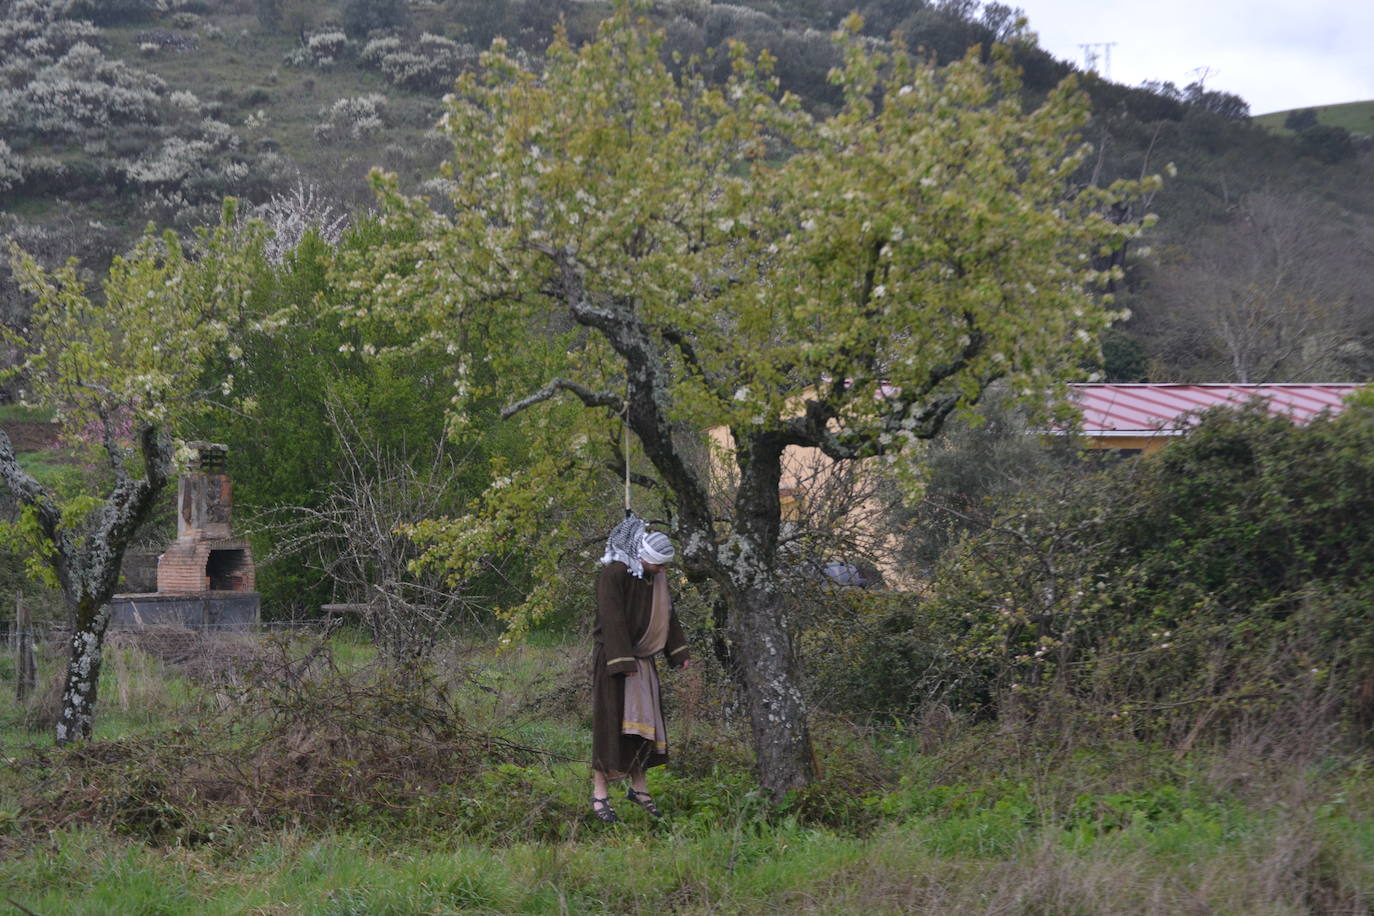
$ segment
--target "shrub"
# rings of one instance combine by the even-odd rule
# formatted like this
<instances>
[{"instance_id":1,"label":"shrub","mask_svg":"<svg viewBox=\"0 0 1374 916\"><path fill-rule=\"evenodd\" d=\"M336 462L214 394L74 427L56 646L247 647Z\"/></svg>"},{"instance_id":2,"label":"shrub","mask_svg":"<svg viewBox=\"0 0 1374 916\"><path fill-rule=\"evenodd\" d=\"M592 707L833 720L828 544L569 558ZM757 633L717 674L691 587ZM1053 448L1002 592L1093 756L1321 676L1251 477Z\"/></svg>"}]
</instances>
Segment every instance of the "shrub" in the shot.
<instances>
[{"instance_id":1,"label":"shrub","mask_svg":"<svg viewBox=\"0 0 1374 916\"><path fill-rule=\"evenodd\" d=\"M110 25L145 21L156 17L162 12L163 6L160 0L72 0L70 7L70 14L77 17L89 19L101 25Z\"/></svg>"},{"instance_id":2,"label":"shrub","mask_svg":"<svg viewBox=\"0 0 1374 916\"><path fill-rule=\"evenodd\" d=\"M5 68L28 62L47 63L54 61L78 44L99 45L101 31L90 22L56 18L56 11L51 4L30 2L13 4L8 15L0 19L0 58L6 59ZM5 84L16 87L23 84L6 79Z\"/></svg>"},{"instance_id":3,"label":"shrub","mask_svg":"<svg viewBox=\"0 0 1374 916\"><path fill-rule=\"evenodd\" d=\"M376 30L399 28L406 24L408 17L408 9L406 0L344 0L341 11L344 31L352 38L359 40Z\"/></svg>"},{"instance_id":4,"label":"shrub","mask_svg":"<svg viewBox=\"0 0 1374 916\"><path fill-rule=\"evenodd\" d=\"M198 97L192 92L183 90L178 90L169 94L168 101L177 109L194 114L199 113L201 108L201 103Z\"/></svg>"},{"instance_id":5,"label":"shrub","mask_svg":"<svg viewBox=\"0 0 1374 916\"><path fill-rule=\"evenodd\" d=\"M344 32L332 30L310 34L306 42L306 50L313 65L322 69L326 69L330 67L345 54L349 44L348 39Z\"/></svg>"},{"instance_id":6,"label":"shrub","mask_svg":"<svg viewBox=\"0 0 1374 916\"><path fill-rule=\"evenodd\" d=\"M364 96L341 98L319 112L322 122L314 128L315 138L323 144L343 140L360 140L379 134L385 128L385 112L386 98L378 93Z\"/></svg>"},{"instance_id":7,"label":"shrub","mask_svg":"<svg viewBox=\"0 0 1374 916\"><path fill-rule=\"evenodd\" d=\"M401 52L402 42L400 38L393 36L386 36L368 41L360 55L360 58L364 64L375 68L380 67L383 60L388 55Z\"/></svg>"},{"instance_id":8,"label":"shrub","mask_svg":"<svg viewBox=\"0 0 1374 916\"><path fill-rule=\"evenodd\" d=\"M22 161L20 157L15 154L4 140L0 138L0 193L6 192L20 183L24 177L21 167Z\"/></svg>"},{"instance_id":9,"label":"shrub","mask_svg":"<svg viewBox=\"0 0 1374 916\"><path fill-rule=\"evenodd\" d=\"M1288 113L1284 121L1284 127L1295 132L1301 132L1317 126L1319 122L1315 109L1307 108L1305 109L1296 109Z\"/></svg>"},{"instance_id":10,"label":"shrub","mask_svg":"<svg viewBox=\"0 0 1374 916\"><path fill-rule=\"evenodd\" d=\"M0 90L0 125L23 135L42 137L49 141L54 137L77 137L85 130L104 130L114 125L156 123L160 100L167 87L161 79L105 57L96 47L78 42L57 61L40 69L23 87Z\"/></svg>"},{"instance_id":11,"label":"shrub","mask_svg":"<svg viewBox=\"0 0 1374 916\"><path fill-rule=\"evenodd\" d=\"M986 530L968 539L946 558L934 587L933 618L945 622L948 643L984 681L999 710L1045 711L1060 699L1186 743L1253 717L1340 721L1367 737L1374 722L1374 617L1367 597L1374 589L1374 412L1354 406L1336 418L1320 418L1301 428L1257 409L1217 411L1157 457L1125 462L1022 495L989 520Z\"/></svg>"},{"instance_id":12,"label":"shrub","mask_svg":"<svg viewBox=\"0 0 1374 916\"><path fill-rule=\"evenodd\" d=\"M154 154L126 164L125 173L128 180L137 184L150 185L175 185L181 183L206 164L214 152L213 146L204 140L189 140L179 137L172 137L165 141Z\"/></svg>"},{"instance_id":13,"label":"shrub","mask_svg":"<svg viewBox=\"0 0 1374 916\"><path fill-rule=\"evenodd\" d=\"M421 36L413 51L398 51L385 54L381 57L380 68L390 81L397 86L417 91L441 92L448 91L464 66L475 62L477 54L472 45L460 44L441 36L427 33Z\"/></svg>"},{"instance_id":14,"label":"shrub","mask_svg":"<svg viewBox=\"0 0 1374 916\"><path fill-rule=\"evenodd\" d=\"M1355 155L1356 147L1353 137L1346 128L1334 125L1317 124L1302 131L1299 135L1301 145L1305 153L1311 155L1328 164L1336 164L1351 158Z\"/></svg>"}]
</instances>

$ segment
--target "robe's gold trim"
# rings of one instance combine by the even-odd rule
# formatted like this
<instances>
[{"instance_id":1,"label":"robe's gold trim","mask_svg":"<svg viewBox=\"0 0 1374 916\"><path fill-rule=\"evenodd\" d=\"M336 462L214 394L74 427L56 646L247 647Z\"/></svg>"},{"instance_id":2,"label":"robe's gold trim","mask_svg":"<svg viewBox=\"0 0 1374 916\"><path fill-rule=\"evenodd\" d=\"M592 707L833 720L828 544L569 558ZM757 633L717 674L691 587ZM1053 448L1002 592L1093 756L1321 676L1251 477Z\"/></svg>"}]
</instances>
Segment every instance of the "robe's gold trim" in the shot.
<instances>
[{"instance_id":1,"label":"robe's gold trim","mask_svg":"<svg viewBox=\"0 0 1374 916\"><path fill-rule=\"evenodd\" d=\"M680 652L685 651L690 647L687 645L683 645L673 650L668 654L674 655Z\"/></svg>"},{"instance_id":2,"label":"robe's gold trim","mask_svg":"<svg viewBox=\"0 0 1374 916\"><path fill-rule=\"evenodd\" d=\"M622 734L629 735L634 735L654 742L655 752L664 753L667 747L666 741L657 740L653 725L649 724L625 721L622 725Z\"/></svg>"},{"instance_id":3,"label":"robe's gold trim","mask_svg":"<svg viewBox=\"0 0 1374 916\"><path fill-rule=\"evenodd\" d=\"M621 657L610 660L606 663L608 667L622 662L635 661L635 657L631 656L632 657Z\"/></svg>"}]
</instances>

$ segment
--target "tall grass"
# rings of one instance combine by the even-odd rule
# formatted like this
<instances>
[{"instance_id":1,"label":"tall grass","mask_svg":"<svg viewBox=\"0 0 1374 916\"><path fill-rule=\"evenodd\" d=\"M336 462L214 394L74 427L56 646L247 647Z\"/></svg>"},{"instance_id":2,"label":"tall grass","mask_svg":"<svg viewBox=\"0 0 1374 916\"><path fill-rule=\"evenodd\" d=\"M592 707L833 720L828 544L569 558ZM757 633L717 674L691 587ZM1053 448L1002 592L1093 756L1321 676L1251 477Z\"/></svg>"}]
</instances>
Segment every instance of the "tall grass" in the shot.
<instances>
[{"instance_id":1,"label":"tall grass","mask_svg":"<svg viewBox=\"0 0 1374 916\"><path fill-rule=\"evenodd\" d=\"M680 736L673 767L652 772L649 785L670 817L661 823L621 801L623 824L609 828L589 816L583 726L577 711L582 652L578 646L542 646L501 654L449 646L439 668L467 723L552 752L505 763L457 764L399 810L351 808L335 819L264 822L212 799L214 766L198 763L201 795L183 796L154 778L176 776L177 742L211 741L227 682L193 678L131 644L114 646L104 695L107 735L79 757L21 756L0 772L0 884L9 898L44 915L72 913L813 913L1276 914L1369 912L1374 902L1374 786L1367 761L1324 747L1294 748L1262 734L1181 756L1118 733L1045 741L1024 730L951 722L928 734L917 725L865 730L823 718L817 725L822 779L779 809L767 804L749 773L744 734L721 723ZM366 669L368 650L354 640L337 641L351 677ZM139 778L154 786L134 808L120 783ZM345 753L317 743L311 754Z\"/></svg>"}]
</instances>

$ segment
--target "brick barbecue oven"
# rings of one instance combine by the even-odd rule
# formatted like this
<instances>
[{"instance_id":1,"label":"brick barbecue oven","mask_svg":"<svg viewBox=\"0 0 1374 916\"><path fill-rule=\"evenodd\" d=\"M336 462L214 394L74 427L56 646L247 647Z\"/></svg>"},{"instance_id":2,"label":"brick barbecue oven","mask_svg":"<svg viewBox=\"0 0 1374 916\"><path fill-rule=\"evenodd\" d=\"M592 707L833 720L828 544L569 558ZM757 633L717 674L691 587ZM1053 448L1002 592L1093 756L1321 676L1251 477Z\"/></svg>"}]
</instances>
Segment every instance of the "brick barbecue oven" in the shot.
<instances>
[{"instance_id":1,"label":"brick barbecue oven","mask_svg":"<svg viewBox=\"0 0 1374 916\"><path fill-rule=\"evenodd\" d=\"M157 559L156 593L117 595L111 600L114 626L137 626L153 623L173 623L196 627L243 627L256 625L260 617L260 597L255 590L255 567L249 542L232 536L232 482L227 472L227 446L206 442L190 442L193 456L177 487L177 538Z\"/></svg>"},{"instance_id":2,"label":"brick barbecue oven","mask_svg":"<svg viewBox=\"0 0 1374 916\"><path fill-rule=\"evenodd\" d=\"M208 591L253 591L255 587L255 570L249 543L232 537L231 524L232 504L232 482L226 471L227 447L205 442L193 442L188 445L196 453L187 472L179 480L177 498L177 538L159 558L157 570L157 591L164 594L190 594Z\"/></svg>"}]
</instances>

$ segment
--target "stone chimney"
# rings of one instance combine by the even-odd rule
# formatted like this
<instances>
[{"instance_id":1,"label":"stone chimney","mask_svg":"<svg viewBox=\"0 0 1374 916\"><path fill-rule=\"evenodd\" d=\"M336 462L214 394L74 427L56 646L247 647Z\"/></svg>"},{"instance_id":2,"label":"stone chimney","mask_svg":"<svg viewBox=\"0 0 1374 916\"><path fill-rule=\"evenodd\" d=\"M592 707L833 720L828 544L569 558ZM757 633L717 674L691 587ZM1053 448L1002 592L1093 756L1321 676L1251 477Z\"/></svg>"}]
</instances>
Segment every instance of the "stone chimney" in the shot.
<instances>
[{"instance_id":1,"label":"stone chimney","mask_svg":"<svg viewBox=\"0 0 1374 916\"><path fill-rule=\"evenodd\" d=\"M158 558L157 591L168 594L191 594L212 591L254 591L255 571L249 543L233 537L231 527L232 483L226 471L227 446L205 442L192 442L187 444L194 454L187 471L179 480L177 499L177 540Z\"/></svg>"}]
</instances>

